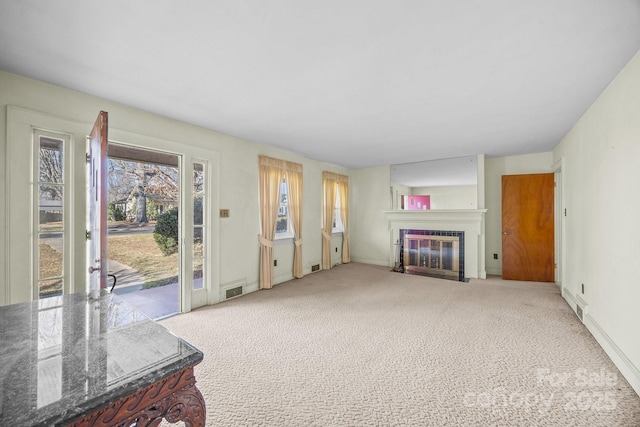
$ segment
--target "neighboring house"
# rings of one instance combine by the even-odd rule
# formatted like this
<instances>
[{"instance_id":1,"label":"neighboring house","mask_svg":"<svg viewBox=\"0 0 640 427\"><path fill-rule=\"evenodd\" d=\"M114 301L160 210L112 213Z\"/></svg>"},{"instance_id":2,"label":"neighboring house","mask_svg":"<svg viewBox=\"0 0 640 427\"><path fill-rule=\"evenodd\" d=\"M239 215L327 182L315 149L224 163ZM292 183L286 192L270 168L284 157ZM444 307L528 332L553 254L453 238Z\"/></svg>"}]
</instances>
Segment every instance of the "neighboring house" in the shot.
<instances>
[{"instance_id":1,"label":"neighboring house","mask_svg":"<svg viewBox=\"0 0 640 427\"><path fill-rule=\"evenodd\" d=\"M146 195L147 203L151 200L154 211L155 217L178 205L179 201L159 195L151 194ZM115 207L125 214L128 221L131 221L135 219L136 213L137 195L130 195L129 197L118 200L114 202ZM149 215L149 203L147 206L147 212Z\"/></svg>"},{"instance_id":2,"label":"neighboring house","mask_svg":"<svg viewBox=\"0 0 640 427\"><path fill-rule=\"evenodd\" d=\"M62 212L63 202L60 200L56 200L42 199L42 197L39 201L39 219L41 224L47 222L55 222L62 221Z\"/></svg>"}]
</instances>

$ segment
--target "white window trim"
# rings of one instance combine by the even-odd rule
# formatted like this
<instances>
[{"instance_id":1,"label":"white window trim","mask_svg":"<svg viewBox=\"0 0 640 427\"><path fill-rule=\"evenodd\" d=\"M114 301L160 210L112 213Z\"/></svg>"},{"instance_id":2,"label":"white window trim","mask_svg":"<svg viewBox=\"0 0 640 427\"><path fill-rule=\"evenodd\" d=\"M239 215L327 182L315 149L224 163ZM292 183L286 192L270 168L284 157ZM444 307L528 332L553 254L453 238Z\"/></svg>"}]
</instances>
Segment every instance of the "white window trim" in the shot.
<instances>
[{"instance_id":1,"label":"white window trim","mask_svg":"<svg viewBox=\"0 0 640 427\"><path fill-rule=\"evenodd\" d=\"M275 235L274 240L275 241L285 240L289 239L292 240L296 237L294 235L291 231L287 231L289 232L278 233Z\"/></svg>"},{"instance_id":2,"label":"white window trim","mask_svg":"<svg viewBox=\"0 0 640 427\"><path fill-rule=\"evenodd\" d=\"M42 137L46 137L62 141L63 163L63 181L61 185L63 189L63 209L62 254L62 295L72 293L71 280L73 260L71 251L73 234L73 195L74 189L73 185L74 167L73 163L72 138L70 134L46 130L33 126L32 151L32 169L33 173L32 202L31 226L33 235L31 263L32 275L32 300L41 300L40 287L39 238L40 234L39 211L40 206L39 193L40 181L39 177L40 165L39 161L40 141Z\"/></svg>"}]
</instances>

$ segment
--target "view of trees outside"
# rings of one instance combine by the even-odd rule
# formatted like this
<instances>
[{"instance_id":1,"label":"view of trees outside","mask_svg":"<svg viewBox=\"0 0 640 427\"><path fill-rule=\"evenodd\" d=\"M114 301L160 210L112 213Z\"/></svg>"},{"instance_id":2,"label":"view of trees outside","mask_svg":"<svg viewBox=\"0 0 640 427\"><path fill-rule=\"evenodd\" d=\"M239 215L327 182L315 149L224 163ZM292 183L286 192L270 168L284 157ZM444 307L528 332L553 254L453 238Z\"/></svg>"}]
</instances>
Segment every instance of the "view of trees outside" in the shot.
<instances>
[{"instance_id":1,"label":"view of trees outside","mask_svg":"<svg viewBox=\"0 0 640 427\"><path fill-rule=\"evenodd\" d=\"M126 288L133 285L141 285L142 289L156 287L178 282L179 263L177 250L179 190L179 171L178 167L128 160L110 158L107 165L108 189L108 217L109 231L107 248L111 272L124 266L138 274L136 281L131 283L119 279L115 292L127 292Z\"/></svg>"},{"instance_id":2,"label":"view of trees outside","mask_svg":"<svg viewBox=\"0 0 640 427\"><path fill-rule=\"evenodd\" d=\"M39 298L62 294L64 274L63 261L63 238L65 227L63 215L64 209L64 145L62 140L44 136L39 136L38 176L38 277Z\"/></svg>"},{"instance_id":3,"label":"view of trees outside","mask_svg":"<svg viewBox=\"0 0 640 427\"><path fill-rule=\"evenodd\" d=\"M285 233L289 231L288 208L287 185L285 180L281 181L280 194L280 204L278 213L278 217L276 225L276 233Z\"/></svg>"},{"instance_id":4,"label":"view of trees outside","mask_svg":"<svg viewBox=\"0 0 640 427\"><path fill-rule=\"evenodd\" d=\"M204 286L204 270L205 266L204 259L205 257L206 235L205 231L208 226L205 220L205 211L206 207L205 192L205 164L197 162L193 162L193 235L192 266L193 289L202 289Z\"/></svg>"},{"instance_id":5,"label":"view of trees outside","mask_svg":"<svg viewBox=\"0 0 640 427\"><path fill-rule=\"evenodd\" d=\"M179 172L177 167L157 165L148 163L121 160L109 159L108 166L108 200L114 215L109 219L116 220L116 215L136 224L145 223L157 219L157 215L172 207L177 206L179 198Z\"/></svg>"},{"instance_id":6,"label":"view of trees outside","mask_svg":"<svg viewBox=\"0 0 640 427\"><path fill-rule=\"evenodd\" d=\"M172 235L177 242L179 192L180 188L178 167L110 158L107 165L108 217L108 246L109 272L119 274L116 293L142 289L178 283L179 260L177 250L169 254L163 252L154 238L157 218L165 213L164 221L169 220ZM37 183L38 190L38 273L39 297L61 295L64 275L63 266L63 236L66 231L63 217L65 184L64 177L64 148L63 141L53 137L39 136ZM194 174L194 214L201 225L202 211L204 175L200 172ZM202 259L194 260L194 272L202 270ZM196 245L202 250L202 241L195 241ZM115 268L112 261L119 265Z\"/></svg>"}]
</instances>

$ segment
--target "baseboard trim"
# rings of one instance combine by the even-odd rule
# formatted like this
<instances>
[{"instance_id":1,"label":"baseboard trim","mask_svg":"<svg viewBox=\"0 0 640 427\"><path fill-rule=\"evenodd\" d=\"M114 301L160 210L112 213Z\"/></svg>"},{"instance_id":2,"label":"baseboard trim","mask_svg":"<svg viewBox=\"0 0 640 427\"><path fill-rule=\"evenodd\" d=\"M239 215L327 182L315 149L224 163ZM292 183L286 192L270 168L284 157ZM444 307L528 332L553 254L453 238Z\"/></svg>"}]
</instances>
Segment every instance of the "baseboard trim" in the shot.
<instances>
[{"instance_id":1,"label":"baseboard trim","mask_svg":"<svg viewBox=\"0 0 640 427\"><path fill-rule=\"evenodd\" d=\"M352 256L351 258L351 262L352 262L375 265L383 266L387 266L391 268L392 267L387 264L389 264L389 260L381 260L365 258L356 257Z\"/></svg>"},{"instance_id":2,"label":"baseboard trim","mask_svg":"<svg viewBox=\"0 0 640 427\"><path fill-rule=\"evenodd\" d=\"M584 324L616 366L638 395L640 396L640 371L611 338L589 313L585 313L584 318Z\"/></svg>"},{"instance_id":3,"label":"baseboard trim","mask_svg":"<svg viewBox=\"0 0 640 427\"><path fill-rule=\"evenodd\" d=\"M501 276L502 274L502 269L498 268L494 268L488 267L486 269L486 274L491 275Z\"/></svg>"},{"instance_id":4,"label":"baseboard trim","mask_svg":"<svg viewBox=\"0 0 640 427\"><path fill-rule=\"evenodd\" d=\"M574 312L575 313L576 312L577 302L571 292L565 288L561 288L561 294L562 296L569 305Z\"/></svg>"},{"instance_id":5,"label":"baseboard trim","mask_svg":"<svg viewBox=\"0 0 640 427\"><path fill-rule=\"evenodd\" d=\"M619 370L623 376L629 383L636 393L640 396L640 371L611 338L590 314L588 305L584 299L579 294L575 296L564 287L561 291L562 296L577 316L577 307L580 306L583 311L583 323L587 329Z\"/></svg>"},{"instance_id":6,"label":"baseboard trim","mask_svg":"<svg viewBox=\"0 0 640 427\"><path fill-rule=\"evenodd\" d=\"M259 289L259 284L256 280L256 282L248 283L245 286L245 294L246 294L260 290Z\"/></svg>"},{"instance_id":7,"label":"baseboard trim","mask_svg":"<svg viewBox=\"0 0 640 427\"><path fill-rule=\"evenodd\" d=\"M291 274L287 274L289 275L277 276L279 277L274 277L273 284L275 285L289 281L294 279L294 276Z\"/></svg>"}]
</instances>

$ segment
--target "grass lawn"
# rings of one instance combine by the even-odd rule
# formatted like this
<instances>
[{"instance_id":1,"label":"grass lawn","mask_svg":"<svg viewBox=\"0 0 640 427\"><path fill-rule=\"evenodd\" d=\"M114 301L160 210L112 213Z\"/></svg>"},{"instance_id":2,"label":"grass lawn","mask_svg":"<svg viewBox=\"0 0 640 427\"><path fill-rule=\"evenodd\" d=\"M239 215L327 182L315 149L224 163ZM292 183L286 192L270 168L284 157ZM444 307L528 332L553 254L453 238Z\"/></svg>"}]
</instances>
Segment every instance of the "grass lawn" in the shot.
<instances>
[{"instance_id":1,"label":"grass lawn","mask_svg":"<svg viewBox=\"0 0 640 427\"><path fill-rule=\"evenodd\" d=\"M169 256L163 255L153 237L153 233L146 233L144 234L134 234L112 235L108 236L108 258L129 266L136 270L145 276L145 282L143 288L165 285L177 281L178 277L178 254L173 254Z\"/></svg>"},{"instance_id":2,"label":"grass lawn","mask_svg":"<svg viewBox=\"0 0 640 427\"><path fill-rule=\"evenodd\" d=\"M56 276L61 274L63 261L62 254L51 248L48 244L40 242L39 245L39 274L41 278ZM54 294L58 294L62 292L62 281L59 279L53 279L40 282L40 295L45 296Z\"/></svg>"},{"instance_id":3,"label":"grass lawn","mask_svg":"<svg viewBox=\"0 0 640 427\"><path fill-rule=\"evenodd\" d=\"M146 278L142 288L149 288L173 283L178 280L179 262L178 253L167 256L163 255L153 237L153 233L134 233L130 234L108 235L108 258L131 267L141 273ZM62 267L62 254L53 249L47 243L40 243L40 277L48 277L60 275ZM57 280L49 280L41 283L41 291L43 295L61 292L62 281ZM201 255L194 260L194 277L201 277L202 263L202 245L196 244L195 253Z\"/></svg>"}]
</instances>

